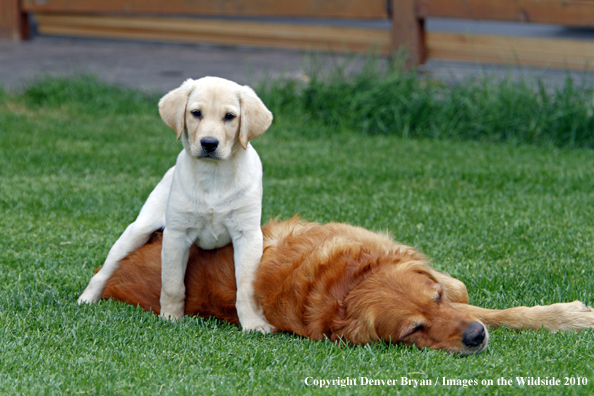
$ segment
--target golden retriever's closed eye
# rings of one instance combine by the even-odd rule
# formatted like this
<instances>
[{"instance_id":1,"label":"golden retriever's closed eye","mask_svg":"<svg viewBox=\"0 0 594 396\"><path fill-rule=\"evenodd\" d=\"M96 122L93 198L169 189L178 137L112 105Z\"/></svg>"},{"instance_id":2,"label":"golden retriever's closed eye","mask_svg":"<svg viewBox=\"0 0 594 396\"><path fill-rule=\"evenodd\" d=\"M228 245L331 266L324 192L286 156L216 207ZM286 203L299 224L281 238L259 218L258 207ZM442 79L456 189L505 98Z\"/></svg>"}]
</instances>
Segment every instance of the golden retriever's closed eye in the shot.
<instances>
[{"instance_id":1,"label":"golden retriever's closed eye","mask_svg":"<svg viewBox=\"0 0 594 396\"><path fill-rule=\"evenodd\" d=\"M284 222L271 222L264 227L264 252L255 283L255 294L269 322L278 331L292 332L313 339L330 339L355 344L362 344L379 341L428 347L463 354L478 353L487 346L489 335L484 325L556 330L588 328L594 327L594 312L578 302L531 308L520 307L503 310L489 310L469 305L465 284L429 267L424 257L413 248L396 243L386 236L348 225L307 223L294 218ZM185 313L189 315L213 316L232 323L238 323L234 306L235 288L232 246L212 251L202 251L192 248L185 281L187 288ZM159 314L160 264L161 237L156 233L152 241L120 262L120 267L107 283L102 297L119 299Z\"/></svg>"}]
</instances>

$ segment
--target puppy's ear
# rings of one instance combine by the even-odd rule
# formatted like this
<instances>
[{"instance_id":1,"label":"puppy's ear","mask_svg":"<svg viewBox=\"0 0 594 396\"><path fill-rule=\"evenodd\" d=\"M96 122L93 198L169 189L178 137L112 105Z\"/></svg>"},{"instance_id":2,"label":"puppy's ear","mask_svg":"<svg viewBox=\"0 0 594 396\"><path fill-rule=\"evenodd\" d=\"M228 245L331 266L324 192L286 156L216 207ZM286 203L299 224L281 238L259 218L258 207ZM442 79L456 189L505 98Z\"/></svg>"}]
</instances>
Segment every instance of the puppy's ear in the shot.
<instances>
[{"instance_id":1,"label":"puppy's ear","mask_svg":"<svg viewBox=\"0 0 594 396\"><path fill-rule=\"evenodd\" d=\"M243 148L247 149L248 142L264 133L268 129L272 122L273 116L253 90L247 86L243 86L239 94L241 110L240 119L239 140Z\"/></svg>"},{"instance_id":2,"label":"puppy's ear","mask_svg":"<svg viewBox=\"0 0 594 396\"><path fill-rule=\"evenodd\" d=\"M159 112L162 119L168 126L176 131L177 136L177 140L179 140L185 127L185 115L188 99L193 87L194 79L188 79L178 88L171 91L161 98L158 104Z\"/></svg>"}]
</instances>

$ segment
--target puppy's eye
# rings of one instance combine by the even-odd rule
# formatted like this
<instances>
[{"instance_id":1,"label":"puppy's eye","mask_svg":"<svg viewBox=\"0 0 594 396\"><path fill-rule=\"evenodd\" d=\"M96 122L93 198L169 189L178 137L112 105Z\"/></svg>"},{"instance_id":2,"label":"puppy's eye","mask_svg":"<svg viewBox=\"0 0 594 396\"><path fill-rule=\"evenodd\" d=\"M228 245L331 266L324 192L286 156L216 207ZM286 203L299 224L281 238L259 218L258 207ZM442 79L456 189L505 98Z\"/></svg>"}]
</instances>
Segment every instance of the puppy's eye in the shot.
<instances>
[{"instance_id":1,"label":"puppy's eye","mask_svg":"<svg viewBox=\"0 0 594 396\"><path fill-rule=\"evenodd\" d=\"M202 118L202 114L200 110L195 110L191 111L191 113L194 117L198 118Z\"/></svg>"},{"instance_id":2,"label":"puppy's eye","mask_svg":"<svg viewBox=\"0 0 594 396\"><path fill-rule=\"evenodd\" d=\"M233 120L236 116L235 115L231 113L227 113L224 118L225 121L229 121Z\"/></svg>"}]
</instances>

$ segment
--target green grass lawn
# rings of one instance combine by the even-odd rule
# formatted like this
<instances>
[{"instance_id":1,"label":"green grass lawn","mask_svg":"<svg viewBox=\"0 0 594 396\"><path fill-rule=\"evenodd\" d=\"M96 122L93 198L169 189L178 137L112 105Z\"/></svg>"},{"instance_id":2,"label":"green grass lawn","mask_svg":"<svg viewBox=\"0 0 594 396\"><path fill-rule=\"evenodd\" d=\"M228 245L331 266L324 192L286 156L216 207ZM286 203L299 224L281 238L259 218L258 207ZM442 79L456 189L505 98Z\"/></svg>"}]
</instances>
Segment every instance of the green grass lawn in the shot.
<instances>
[{"instance_id":1,"label":"green grass lawn","mask_svg":"<svg viewBox=\"0 0 594 396\"><path fill-rule=\"evenodd\" d=\"M379 344L365 347L339 346L288 335L242 334L238 328L218 321L187 318L178 323L168 323L137 308L107 301L93 306L78 306L75 301L122 231L135 218L146 197L174 161L182 146L157 115L158 96L106 87L90 79L68 80L44 80L20 95L0 93L0 210L2 234L0 264L0 392L11 394L253 394L342 394L346 393L413 394L469 393L476 394L591 394L594 390L594 332L550 334L546 332L494 330L487 350L480 355L463 358L442 352ZM362 124L332 123L319 112L300 107L289 112L290 99L282 103L272 89L261 94L276 114L276 121L268 132L253 142L264 164L264 219L275 217L286 219L298 212L306 220L347 222L374 230L389 230L397 240L414 246L433 259L434 266L467 283L472 304L493 308L581 300L594 305L594 151L579 147L575 139L531 141L511 138L503 144L498 133L489 138L461 135L440 139L416 132L417 139L403 138L399 132L359 131ZM560 387L496 385L500 377L557 377ZM587 129L593 115L587 111L565 130L589 148L593 131ZM318 388L304 381L356 378L358 386ZM398 381L398 385L360 385L361 378ZM402 386L401 378L432 381L432 386ZM587 378L587 385L564 385L566 377ZM444 380L470 380L473 385L443 385ZM447 124L449 119L442 113L430 125ZM523 123L517 108L508 125ZM354 105L352 119L366 116ZM490 117L482 118L481 128L488 129ZM412 132L430 124L409 125ZM481 384L492 379L493 387Z\"/></svg>"}]
</instances>

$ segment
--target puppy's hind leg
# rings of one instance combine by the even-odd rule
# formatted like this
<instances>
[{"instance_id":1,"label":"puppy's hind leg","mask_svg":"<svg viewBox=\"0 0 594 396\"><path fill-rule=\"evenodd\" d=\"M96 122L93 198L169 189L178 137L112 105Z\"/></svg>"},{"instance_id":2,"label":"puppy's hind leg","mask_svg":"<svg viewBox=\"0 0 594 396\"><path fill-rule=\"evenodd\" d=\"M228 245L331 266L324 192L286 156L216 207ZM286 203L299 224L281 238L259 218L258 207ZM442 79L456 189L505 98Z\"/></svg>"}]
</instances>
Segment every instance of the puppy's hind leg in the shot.
<instances>
[{"instance_id":1,"label":"puppy's hind leg","mask_svg":"<svg viewBox=\"0 0 594 396\"><path fill-rule=\"evenodd\" d=\"M173 174L174 167L167 172L163 178L151 193L142 208L136 220L126 228L124 232L111 248L105 261L100 271L95 274L84 291L78 299L78 303L93 303L98 301L104 288L105 283L111 276L118 267L118 262L131 252L145 244L153 232L165 227L165 212Z\"/></svg>"}]
</instances>

